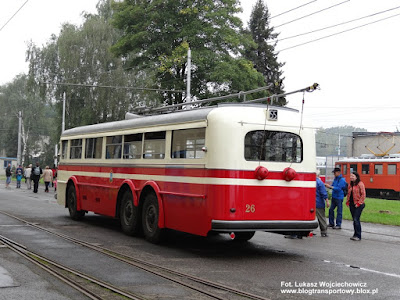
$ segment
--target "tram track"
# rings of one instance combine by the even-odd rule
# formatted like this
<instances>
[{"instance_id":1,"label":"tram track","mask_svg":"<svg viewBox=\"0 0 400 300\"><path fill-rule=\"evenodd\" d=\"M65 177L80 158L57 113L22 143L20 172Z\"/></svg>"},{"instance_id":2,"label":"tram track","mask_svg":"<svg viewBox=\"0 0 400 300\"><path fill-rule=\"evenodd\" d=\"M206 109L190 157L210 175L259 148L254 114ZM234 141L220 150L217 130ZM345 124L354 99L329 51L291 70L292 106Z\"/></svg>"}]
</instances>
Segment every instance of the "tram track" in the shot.
<instances>
[{"instance_id":1,"label":"tram track","mask_svg":"<svg viewBox=\"0 0 400 300\"><path fill-rule=\"evenodd\" d=\"M4 244L9 249L23 257L35 265L39 267L73 288L77 290L89 298L94 300L109 299L122 299L145 300L145 298L133 294L120 289L117 287L67 267L46 258L34 252L29 250L24 246L4 236L0 235L0 242ZM114 294L110 297L110 292Z\"/></svg>"},{"instance_id":2,"label":"tram track","mask_svg":"<svg viewBox=\"0 0 400 300\"><path fill-rule=\"evenodd\" d=\"M121 253L71 237L62 233L58 233L8 213L0 211L3 214L19 221L27 225L70 242L103 254L107 256L172 282L213 299L225 300L230 299L270 300L264 297L240 290L223 284L217 283L195 276L174 270L152 263ZM122 290L116 287L56 263L32 252L27 250L23 245L16 245L17 251L26 255L27 252L43 261L56 267L100 286L103 288L112 290L114 293L122 295L130 299L147 299ZM0 235L0 240L11 248L14 243L6 238L4 239ZM86 295L85 287L77 285L77 289L82 291ZM103 299L101 298L91 298L90 291L88 297L92 299ZM97 297L95 294L93 297Z\"/></svg>"}]
</instances>

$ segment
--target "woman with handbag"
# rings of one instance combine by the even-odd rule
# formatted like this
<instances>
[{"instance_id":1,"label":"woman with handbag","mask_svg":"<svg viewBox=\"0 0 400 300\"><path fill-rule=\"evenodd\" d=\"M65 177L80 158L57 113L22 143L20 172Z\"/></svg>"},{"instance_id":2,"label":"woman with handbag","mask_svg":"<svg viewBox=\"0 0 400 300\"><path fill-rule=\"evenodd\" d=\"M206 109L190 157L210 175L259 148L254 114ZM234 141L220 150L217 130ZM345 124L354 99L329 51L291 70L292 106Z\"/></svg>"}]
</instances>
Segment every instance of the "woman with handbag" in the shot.
<instances>
[{"instance_id":1,"label":"woman with handbag","mask_svg":"<svg viewBox=\"0 0 400 300\"><path fill-rule=\"evenodd\" d=\"M346 204L350 209L353 220L354 231L354 235L350 239L354 241L361 241L361 224L360 220L361 214L366 204L364 203L366 195L365 187L364 183L360 180L360 176L357 172L353 172L350 176L350 184L348 188L347 200Z\"/></svg>"}]
</instances>

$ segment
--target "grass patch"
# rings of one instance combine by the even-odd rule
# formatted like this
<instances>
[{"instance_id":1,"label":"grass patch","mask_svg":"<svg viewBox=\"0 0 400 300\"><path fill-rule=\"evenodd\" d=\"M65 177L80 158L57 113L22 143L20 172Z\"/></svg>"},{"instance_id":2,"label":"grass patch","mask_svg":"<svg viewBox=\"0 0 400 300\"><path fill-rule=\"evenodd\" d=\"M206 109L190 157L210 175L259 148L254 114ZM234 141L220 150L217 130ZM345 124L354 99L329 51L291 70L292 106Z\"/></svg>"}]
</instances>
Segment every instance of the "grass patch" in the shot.
<instances>
[{"instance_id":1,"label":"grass patch","mask_svg":"<svg viewBox=\"0 0 400 300\"><path fill-rule=\"evenodd\" d=\"M366 198L365 203L365 207L361 215L361 221L364 222L374 223L388 225L400 226L400 201L394 200L388 200L372 198ZM347 199L343 199L343 219L352 220L350 210L345 204ZM326 216L328 216L329 209L326 209ZM335 214L336 217L336 211Z\"/></svg>"},{"instance_id":2,"label":"grass patch","mask_svg":"<svg viewBox=\"0 0 400 300\"><path fill-rule=\"evenodd\" d=\"M9 185L12 185L13 181L15 185L16 184L16 180L17 182L15 175L13 174L11 178L11 184ZM3 181L5 183L6 180L6 176L4 175L0 175L0 181ZM39 182L40 184L44 184L44 182L43 178L40 178ZM25 178L22 178L21 183L22 184L20 185L25 184ZM32 184L33 186L33 182L32 180Z\"/></svg>"}]
</instances>

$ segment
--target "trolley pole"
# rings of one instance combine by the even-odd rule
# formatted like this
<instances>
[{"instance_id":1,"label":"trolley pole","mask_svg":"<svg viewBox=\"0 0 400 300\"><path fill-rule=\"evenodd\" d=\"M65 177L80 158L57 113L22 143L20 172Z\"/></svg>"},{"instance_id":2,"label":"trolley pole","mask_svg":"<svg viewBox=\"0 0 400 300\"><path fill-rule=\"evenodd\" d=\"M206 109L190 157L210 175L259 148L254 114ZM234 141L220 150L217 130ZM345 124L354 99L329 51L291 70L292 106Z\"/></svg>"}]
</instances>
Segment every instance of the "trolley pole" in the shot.
<instances>
[{"instance_id":1,"label":"trolley pole","mask_svg":"<svg viewBox=\"0 0 400 300\"><path fill-rule=\"evenodd\" d=\"M18 116L19 121L18 132L18 137L17 160L17 164L18 166L21 165L21 138L22 120L22 113L23 112L19 111Z\"/></svg>"}]
</instances>

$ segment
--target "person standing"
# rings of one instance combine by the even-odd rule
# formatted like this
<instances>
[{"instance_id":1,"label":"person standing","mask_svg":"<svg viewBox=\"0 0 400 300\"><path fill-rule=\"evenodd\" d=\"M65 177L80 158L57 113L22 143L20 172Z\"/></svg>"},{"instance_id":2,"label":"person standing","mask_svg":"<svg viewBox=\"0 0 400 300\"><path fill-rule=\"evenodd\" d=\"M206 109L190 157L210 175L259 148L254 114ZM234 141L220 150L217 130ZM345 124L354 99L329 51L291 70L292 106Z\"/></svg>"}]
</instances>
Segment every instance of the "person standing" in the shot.
<instances>
[{"instance_id":1,"label":"person standing","mask_svg":"<svg viewBox=\"0 0 400 300\"><path fill-rule=\"evenodd\" d=\"M350 209L353 220L354 234L350 239L356 241L361 241L361 224L360 219L362 211L365 207L365 203L364 203L366 195L365 187L364 183L360 180L360 176L357 172L353 172L350 176L350 184L348 188L348 192L346 204Z\"/></svg>"},{"instance_id":2,"label":"person standing","mask_svg":"<svg viewBox=\"0 0 400 300\"><path fill-rule=\"evenodd\" d=\"M52 170L51 168L53 174L52 187L54 187L55 177L56 171L56 167L54 163Z\"/></svg>"},{"instance_id":3,"label":"person standing","mask_svg":"<svg viewBox=\"0 0 400 300\"><path fill-rule=\"evenodd\" d=\"M319 177L319 171L317 171L316 186L316 213L321 233L321 237L327 237L327 224L325 214L325 205L329 208L329 204L328 195L324 184Z\"/></svg>"},{"instance_id":4,"label":"person standing","mask_svg":"<svg viewBox=\"0 0 400 300\"><path fill-rule=\"evenodd\" d=\"M9 184L11 183L11 178L12 174L11 169L11 164L9 163L7 167L5 172L6 174L6 188L9 188Z\"/></svg>"},{"instance_id":5,"label":"person standing","mask_svg":"<svg viewBox=\"0 0 400 300\"><path fill-rule=\"evenodd\" d=\"M49 192L49 186L50 184L53 180L53 173L49 166L46 166L44 171L43 174L43 178L45 185L45 192Z\"/></svg>"},{"instance_id":6,"label":"person standing","mask_svg":"<svg viewBox=\"0 0 400 300\"><path fill-rule=\"evenodd\" d=\"M34 188L33 192L36 193L38 192L38 188L40 177L41 179L41 174L43 173L41 168L40 167L39 162L37 162L35 167L32 170L32 179L34 183Z\"/></svg>"},{"instance_id":7,"label":"person standing","mask_svg":"<svg viewBox=\"0 0 400 300\"><path fill-rule=\"evenodd\" d=\"M342 217L343 207L344 189L346 189L347 184L345 180L341 174L341 168L335 167L333 171L335 177L331 186L325 182L325 186L330 189L332 189L332 198L331 205L329 209L329 223L328 227L332 227L334 229L341 229ZM336 227L334 221L335 213L334 211L337 206Z\"/></svg>"},{"instance_id":8,"label":"person standing","mask_svg":"<svg viewBox=\"0 0 400 300\"><path fill-rule=\"evenodd\" d=\"M27 189L31 189L32 185L32 180L31 176L32 172L32 164L28 164L30 165L25 169L25 173L24 174L26 179Z\"/></svg>"},{"instance_id":9,"label":"person standing","mask_svg":"<svg viewBox=\"0 0 400 300\"><path fill-rule=\"evenodd\" d=\"M19 165L16 169L16 177L17 183L16 188L21 188L21 182L23 174L23 169L21 165Z\"/></svg>"}]
</instances>

